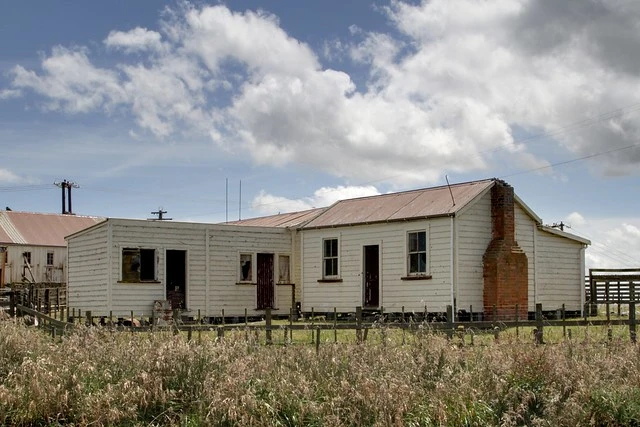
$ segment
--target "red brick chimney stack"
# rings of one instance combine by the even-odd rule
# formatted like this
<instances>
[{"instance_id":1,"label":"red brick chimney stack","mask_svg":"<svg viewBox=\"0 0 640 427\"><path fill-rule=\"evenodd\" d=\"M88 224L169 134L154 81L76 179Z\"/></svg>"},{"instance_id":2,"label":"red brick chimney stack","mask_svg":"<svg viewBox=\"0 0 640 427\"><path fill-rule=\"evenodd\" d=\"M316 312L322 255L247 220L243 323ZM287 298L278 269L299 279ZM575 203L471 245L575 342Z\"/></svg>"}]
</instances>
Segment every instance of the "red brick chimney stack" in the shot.
<instances>
[{"instance_id":1,"label":"red brick chimney stack","mask_svg":"<svg viewBox=\"0 0 640 427\"><path fill-rule=\"evenodd\" d=\"M518 305L519 319L526 319L528 310L528 261L526 255L518 245L515 239L515 198L513 188L501 180L496 180L491 190L492 240L486 250L483 258L484 268L483 272L484 280L484 310L485 318L496 320L508 320L515 319L516 305ZM495 305L497 319L493 319Z\"/></svg>"}]
</instances>

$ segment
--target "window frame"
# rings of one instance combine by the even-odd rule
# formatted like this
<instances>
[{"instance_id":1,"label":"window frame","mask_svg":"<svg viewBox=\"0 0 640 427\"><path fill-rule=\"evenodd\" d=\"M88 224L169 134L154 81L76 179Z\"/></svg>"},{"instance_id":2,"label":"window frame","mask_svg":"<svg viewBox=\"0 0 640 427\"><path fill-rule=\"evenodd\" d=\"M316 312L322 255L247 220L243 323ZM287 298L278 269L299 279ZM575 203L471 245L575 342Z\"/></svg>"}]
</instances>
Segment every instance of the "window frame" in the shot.
<instances>
[{"instance_id":1,"label":"window frame","mask_svg":"<svg viewBox=\"0 0 640 427\"><path fill-rule=\"evenodd\" d=\"M156 248L134 247L127 246L120 249L120 282L127 283L158 283L158 253ZM126 257L131 257L124 252L133 253L137 252L139 267L138 265L137 277L130 273L125 275L125 267L133 267L133 263L127 266L125 266ZM148 270L152 268L152 273ZM151 263L148 262L151 258Z\"/></svg>"},{"instance_id":2,"label":"window frame","mask_svg":"<svg viewBox=\"0 0 640 427\"><path fill-rule=\"evenodd\" d=\"M287 253L283 253L281 254L277 254L276 259L277 259L276 264L277 262L276 271L277 277L276 284L288 284L292 283L291 274L292 273L291 268L291 255ZM281 276L281 257L287 257L288 261L287 270L287 277L283 279Z\"/></svg>"},{"instance_id":3,"label":"window frame","mask_svg":"<svg viewBox=\"0 0 640 427\"><path fill-rule=\"evenodd\" d=\"M425 277L429 276L429 268L428 233L426 229L419 229L417 230L408 230L406 233L406 243L405 247L406 251L406 263L405 267L406 271L406 277ZM411 271L412 267L411 257L415 255L418 255L418 269L420 260L419 255L424 252L424 271L416 270L418 271ZM424 234L424 249L420 250L420 242L418 236L418 244L416 250L412 250L411 245L411 234Z\"/></svg>"},{"instance_id":4,"label":"window frame","mask_svg":"<svg viewBox=\"0 0 640 427\"><path fill-rule=\"evenodd\" d=\"M239 251L237 259L237 283L246 284L252 284L257 283L255 279L257 274L256 257L256 253L244 251ZM248 279L243 278L242 263L242 257L250 257L250 263L251 263L249 271L250 275Z\"/></svg>"},{"instance_id":5,"label":"window frame","mask_svg":"<svg viewBox=\"0 0 640 427\"><path fill-rule=\"evenodd\" d=\"M337 237L322 238L322 247L321 251L322 255L322 277L324 280L339 279L340 277L340 239ZM332 264L335 263L335 272L332 271L333 274L327 274L327 261L332 261ZM332 243L331 253L327 254L326 251L327 246L325 245L330 241L335 241L335 255L333 252L333 245Z\"/></svg>"},{"instance_id":6,"label":"window frame","mask_svg":"<svg viewBox=\"0 0 640 427\"><path fill-rule=\"evenodd\" d=\"M46 266L51 267L54 265L55 257L55 253L52 251L47 251L46 260Z\"/></svg>"}]
</instances>

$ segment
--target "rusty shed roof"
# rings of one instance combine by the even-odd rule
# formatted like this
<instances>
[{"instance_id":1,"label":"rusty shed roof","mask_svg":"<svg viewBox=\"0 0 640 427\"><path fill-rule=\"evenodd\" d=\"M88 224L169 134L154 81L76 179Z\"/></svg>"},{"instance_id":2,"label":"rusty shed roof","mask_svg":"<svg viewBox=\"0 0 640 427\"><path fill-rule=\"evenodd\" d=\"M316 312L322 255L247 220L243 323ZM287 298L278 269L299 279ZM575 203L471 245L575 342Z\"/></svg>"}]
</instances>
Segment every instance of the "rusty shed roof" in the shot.
<instances>
[{"instance_id":1,"label":"rusty shed roof","mask_svg":"<svg viewBox=\"0 0 640 427\"><path fill-rule=\"evenodd\" d=\"M104 218L97 217L41 213L22 212L12 211L0 211L0 244L21 244L39 246L58 246L62 247L66 246L65 236L81 230L104 220Z\"/></svg>"},{"instance_id":2,"label":"rusty shed roof","mask_svg":"<svg viewBox=\"0 0 640 427\"><path fill-rule=\"evenodd\" d=\"M230 225L256 226L265 227L278 227L287 228L299 226L312 219L325 210L325 208L315 208L313 209L296 212L273 215L229 222L224 223Z\"/></svg>"},{"instance_id":3,"label":"rusty shed roof","mask_svg":"<svg viewBox=\"0 0 640 427\"><path fill-rule=\"evenodd\" d=\"M344 200L337 202L302 227L306 229L327 227L344 226L354 224L394 221L448 215L454 214L494 184L494 180L490 179L430 188L366 197Z\"/></svg>"}]
</instances>

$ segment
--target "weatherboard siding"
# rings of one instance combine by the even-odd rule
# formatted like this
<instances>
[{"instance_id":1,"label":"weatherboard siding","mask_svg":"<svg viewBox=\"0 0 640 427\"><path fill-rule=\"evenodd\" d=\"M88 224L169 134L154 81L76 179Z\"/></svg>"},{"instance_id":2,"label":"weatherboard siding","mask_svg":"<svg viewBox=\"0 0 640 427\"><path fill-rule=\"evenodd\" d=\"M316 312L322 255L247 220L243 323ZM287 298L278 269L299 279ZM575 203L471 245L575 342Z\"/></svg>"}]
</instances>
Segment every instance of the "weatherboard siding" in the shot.
<instances>
[{"instance_id":1,"label":"weatherboard siding","mask_svg":"<svg viewBox=\"0 0 640 427\"><path fill-rule=\"evenodd\" d=\"M451 242L449 217L436 219L363 225L326 229L303 230L303 291L302 298L304 311L330 312L334 307L341 312L354 311L355 307L363 305L363 247L367 245L380 245L380 275L381 283L380 304L387 311L401 312L403 305L406 312L417 311L422 312L426 306L429 311L444 311L451 300L450 283L450 256ZM402 280L407 274L406 249L407 231L427 230L428 258L428 269L432 279L410 280ZM318 282L322 277L322 240L329 238L339 238L339 273L341 282Z\"/></svg>"},{"instance_id":2,"label":"weatherboard siding","mask_svg":"<svg viewBox=\"0 0 640 427\"><path fill-rule=\"evenodd\" d=\"M78 234L73 238L68 240L68 273L67 300L69 309L78 309L84 311L91 310L93 315L108 315L106 304L108 297L108 228L105 223Z\"/></svg>"},{"instance_id":3,"label":"weatherboard siding","mask_svg":"<svg viewBox=\"0 0 640 427\"><path fill-rule=\"evenodd\" d=\"M561 308L564 302L566 310L581 310L581 293L583 289L583 284L580 279L582 275L580 271L582 243L568 239L540 230L536 238L537 247L536 252L538 259L537 283L538 287L538 302L542 304L544 310L556 310Z\"/></svg>"},{"instance_id":4,"label":"weatherboard siding","mask_svg":"<svg viewBox=\"0 0 640 427\"><path fill-rule=\"evenodd\" d=\"M274 272L278 254L284 254L291 255L291 237L287 229L277 228L245 227L235 226L222 226L210 230L210 255L211 279L208 306L214 316L220 316L223 309L226 316L243 316L246 308L249 316L264 315L264 310L256 310L257 303L256 296L257 285L253 284L238 284L239 277L239 253L254 253L253 261L255 264L258 253L274 254ZM277 310L276 314L288 314L291 306L290 287L276 285L274 305Z\"/></svg>"},{"instance_id":5,"label":"weatherboard siding","mask_svg":"<svg viewBox=\"0 0 640 427\"><path fill-rule=\"evenodd\" d=\"M483 269L483 257L492 237L491 200L491 192L487 193L476 201L458 217L456 217L457 239L457 288L456 309L478 312L483 312L483 292L484 288Z\"/></svg>"},{"instance_id":6,"label":"weatherboard siding","mask_svg":"<svg viewBox=\"0 0 640 427\"><path fill-rule=\"evenodd\" d=\"M275 262L279 254L291 255L291 236L286 229L169 222L111 219L103 225L72 237L69 242L72 271L70 278L70 295L76 295L77 307L83 310L89 309L97 315L129 316L133 310L134 316L151 315L154 300L166 300L166 250L186 250L186 311L182 314L196 317L199 310L202 317L222 316L223 309L225 316L243 316L247 308L249 315L263 315L265 311L256 311L256 285L238 285L239 253L273 253ZM126 283L121 281L122 255L123 248L155 249L156 258L156 280L152 282ZM287 315L291 306L291 286L276 286L275 293L276 309ZM111 228L111 239L107 238L107 224Z\"/></svg>"},{"instance_id":7,"label":"weatherboard siding","mask_svg":"<svg viewBox=\"0 0 640 427\"><path fill-rule=\"evenodd\" d=\"M536 297L536 261L535 241L537 230L537 224L529 214L516 203L514 208L515 218L515 239L519 246L525 253L527 257L528 279L528 311L531 312L535 311Z\"/></svg>"}]
</instances>

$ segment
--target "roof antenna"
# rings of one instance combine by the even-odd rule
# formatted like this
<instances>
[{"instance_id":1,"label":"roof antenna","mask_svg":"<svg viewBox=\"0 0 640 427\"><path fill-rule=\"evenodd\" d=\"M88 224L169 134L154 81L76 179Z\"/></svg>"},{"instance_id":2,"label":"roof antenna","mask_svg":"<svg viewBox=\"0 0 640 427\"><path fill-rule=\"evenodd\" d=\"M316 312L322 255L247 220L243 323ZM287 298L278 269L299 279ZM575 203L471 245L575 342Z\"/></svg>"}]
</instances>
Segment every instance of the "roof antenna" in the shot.
<instances>
[{"instance_id":1,"label":"roof antenna","mask_svg":"<svg viewBox=\"0 0 640 427\"><path fill-rule=\"evenodd\" d=\"M448 180L448 176L446 174L445 176L445 180L446 178L447 185L449 189L453 204L454 207L456 205L454 197L452 192L451 187Z\"/></svg>"},{"instance_id":2,"label":"roof antenna","mask_svg":"<svg viewBox=\"0 0 640 427\"><path fill-rule=\"evenodd\" d=\"M172 220L172 218L167 218L162 215L168 212L165 209L164 211L161 205L158 210L159 211L151 212L151 214L156 215L157 215L157 218L148 218L148 220L157 220L159 221Z\"/></svg>"}]
</instances>

